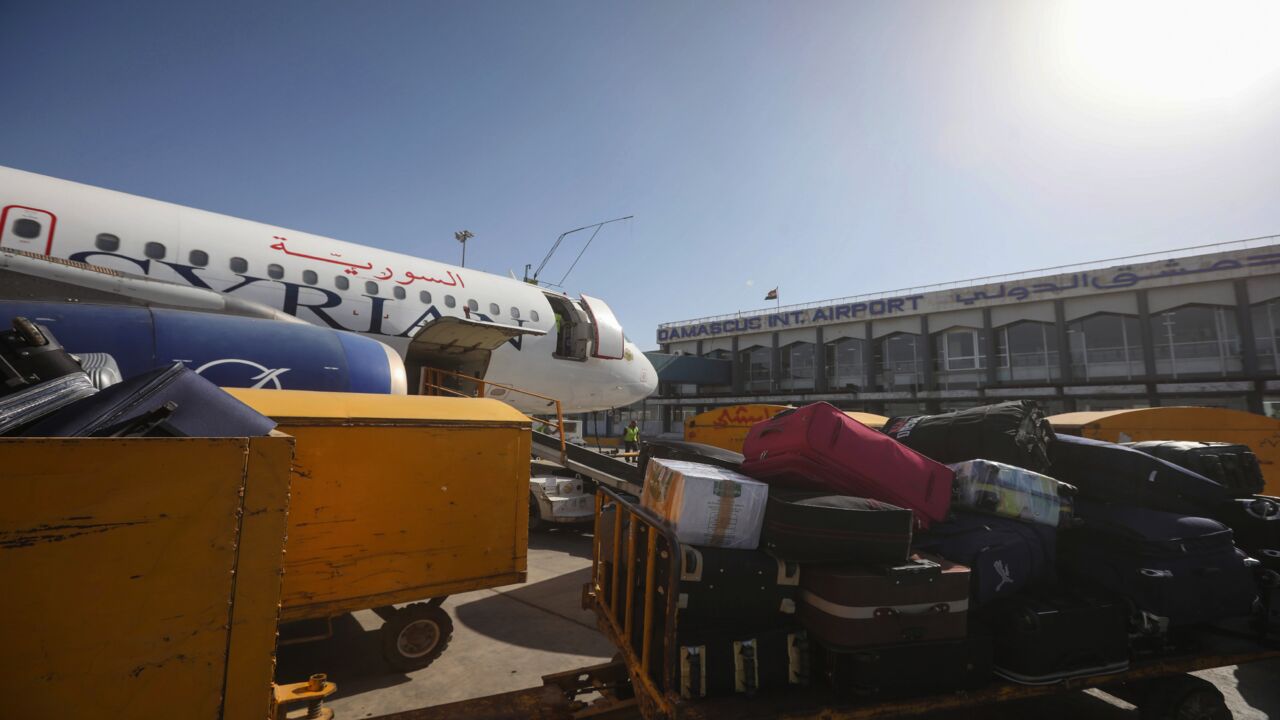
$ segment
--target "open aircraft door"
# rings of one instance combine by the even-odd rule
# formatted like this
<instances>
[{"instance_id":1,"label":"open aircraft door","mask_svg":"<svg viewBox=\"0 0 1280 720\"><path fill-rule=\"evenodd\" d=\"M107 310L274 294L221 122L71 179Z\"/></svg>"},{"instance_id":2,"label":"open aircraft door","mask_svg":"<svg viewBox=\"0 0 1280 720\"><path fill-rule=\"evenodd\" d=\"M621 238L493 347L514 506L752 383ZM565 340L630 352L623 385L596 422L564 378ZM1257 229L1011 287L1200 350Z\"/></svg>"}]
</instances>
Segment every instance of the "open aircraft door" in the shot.
<instances>
[{"instance_id":1,"label":"open aircraft door","mask_svg":"<svg viewBox=\"0 0 1280 720\"><path fill-rule=\"evenodd\" d=\"M516 338L545 335L545 331L451 316L443 316L425 324L413 337L406 355L406 364L410 373L420 373L436 369L483 379L487 370L492 352L506 342ZM460 392L469 388L457 387Z\"/></svg>"},{"instance_id":2,"label":"open aircraft door","mask_svg":"<svg viewBox=\"0 0 1280 720\"><path fill-rule=\"evenodd\" d=\"M594 344L592 355L597 358L604 359L623 359L625 350L625 340L622 328L613 312L603 300L585 295L581 295L582 303L590 317L594 331Z\"/></svg>"}]
</instances>

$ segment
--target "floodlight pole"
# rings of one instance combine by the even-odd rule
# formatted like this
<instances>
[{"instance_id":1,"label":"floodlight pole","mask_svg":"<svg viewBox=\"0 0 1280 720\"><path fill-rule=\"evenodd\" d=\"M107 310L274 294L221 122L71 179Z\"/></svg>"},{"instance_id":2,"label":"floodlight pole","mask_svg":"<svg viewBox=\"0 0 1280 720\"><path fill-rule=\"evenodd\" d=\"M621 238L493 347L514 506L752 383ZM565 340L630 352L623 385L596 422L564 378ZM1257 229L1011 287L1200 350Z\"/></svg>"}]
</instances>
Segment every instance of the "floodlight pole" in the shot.
<instances>
[{"instance_id":1,"label":"floodlight pole","mask_svg":"<svg viewBox=\"0 0 1280 720\"><path fill-rule=\"evenodd\" d=\"M465 268L465 252L467 240L473 238L474 234L467 230L462 230L454 233L454 238L462 244L462 259L461 266Z\"/></svg>"}]
</instances>

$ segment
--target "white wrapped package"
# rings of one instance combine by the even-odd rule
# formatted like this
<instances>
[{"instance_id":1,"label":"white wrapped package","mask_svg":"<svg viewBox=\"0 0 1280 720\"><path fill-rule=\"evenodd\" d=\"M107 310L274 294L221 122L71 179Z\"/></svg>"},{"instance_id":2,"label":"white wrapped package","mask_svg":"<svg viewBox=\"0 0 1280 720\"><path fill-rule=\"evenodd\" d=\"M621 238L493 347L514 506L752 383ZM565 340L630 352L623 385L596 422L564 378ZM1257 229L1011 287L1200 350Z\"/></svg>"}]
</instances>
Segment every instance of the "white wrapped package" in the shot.
<instances>
[{"instance_id":1,"label":"white wrapped package","mask_svg":"<svg viewBox=\"0 0 1280 720\"><path fill-rule=\"evenodd\" d=\"M769 486L731 470L701 463L653 458L648 465L640 504L671 522L681 543L737 549L754 549L758 547Z\"/></svg>"}]
</instances>

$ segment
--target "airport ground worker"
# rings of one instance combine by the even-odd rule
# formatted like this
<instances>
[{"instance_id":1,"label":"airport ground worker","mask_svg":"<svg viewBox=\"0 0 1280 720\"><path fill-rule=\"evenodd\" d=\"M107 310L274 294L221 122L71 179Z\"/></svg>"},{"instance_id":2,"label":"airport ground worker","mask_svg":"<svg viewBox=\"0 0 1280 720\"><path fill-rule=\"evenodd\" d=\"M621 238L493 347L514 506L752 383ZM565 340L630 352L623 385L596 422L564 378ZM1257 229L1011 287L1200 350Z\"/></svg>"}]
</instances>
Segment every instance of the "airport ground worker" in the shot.
<instances>
[{"instance_id":1,"label":"airport ground worker","mask_svg":"<svg viewBox=\"0 0 1280 720\"><path fill-rule=\"evenodd\" d=\"M632 420L628 426L624 430L624 452L637 452L639 449L638 445L639 441L640 429L635 420Z\"/></svg>"}]
</instances>

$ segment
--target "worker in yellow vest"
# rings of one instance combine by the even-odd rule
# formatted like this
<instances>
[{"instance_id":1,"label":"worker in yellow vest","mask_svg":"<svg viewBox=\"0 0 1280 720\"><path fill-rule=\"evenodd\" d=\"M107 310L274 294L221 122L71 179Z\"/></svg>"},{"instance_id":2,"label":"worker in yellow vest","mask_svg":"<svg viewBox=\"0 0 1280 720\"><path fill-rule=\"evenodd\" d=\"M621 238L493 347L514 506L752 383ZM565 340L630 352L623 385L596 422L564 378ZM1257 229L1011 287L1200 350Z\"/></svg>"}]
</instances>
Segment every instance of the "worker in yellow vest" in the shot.
<instances>
[{"instance_id":1,"label":"worker in yellow vest","mask_svg":"<svg viewBox=\"0 0 1280 720\"><path fill-rule=\"evenodd\" d=\"M639 441L640 429L637 424L633 419L628 426L624 429L624 452L637 452L639 449L638 445Z\"/></svg>"}]
</instances>

